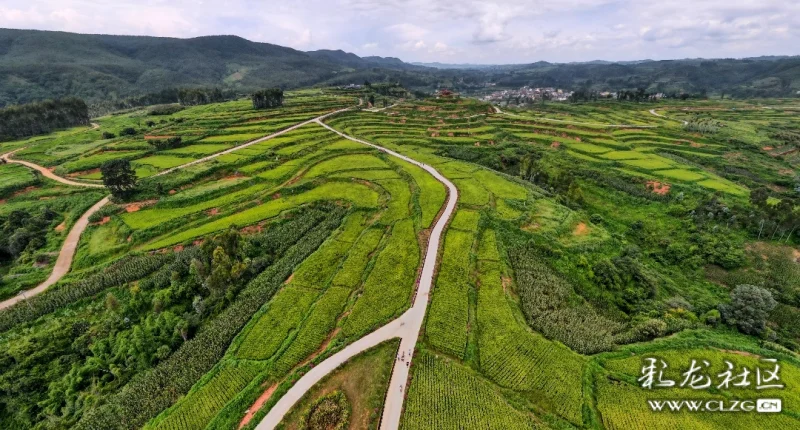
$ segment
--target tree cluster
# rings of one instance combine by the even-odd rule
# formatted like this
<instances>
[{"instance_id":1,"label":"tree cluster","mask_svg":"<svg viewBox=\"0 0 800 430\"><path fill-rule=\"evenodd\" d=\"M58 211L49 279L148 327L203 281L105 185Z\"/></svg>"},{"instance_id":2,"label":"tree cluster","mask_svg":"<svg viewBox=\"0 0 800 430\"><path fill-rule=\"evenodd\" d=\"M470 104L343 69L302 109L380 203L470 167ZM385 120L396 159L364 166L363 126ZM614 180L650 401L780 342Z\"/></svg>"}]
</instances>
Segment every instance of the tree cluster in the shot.
<instances>
[{"instance_id":1,"label":"tree cluster","mask_svg":"<svg viewBox=\"0 0 800 430\"><path fill-rule=\"evenodd\" d=\"M279 107L283 105L284 95L283 90L279 88L272 88L258 91L252 94L253 109L263 109Z\"/></svg>"},{"instance_id":2,"label":"tree cluster","mask_svg":"<svg viewBox=\"0 0 800 430\"><path fill-rule=\"evenodd\" d=\"M0 217L0 262L15 260L25 253L31 253L43 247L46 243L46 236L49 227L58 214L46 208L42 208L39 213L33 213L23 210L14 210L7 215Z\"/></svg>"},{"instance_id":3,"label":"tree cluster","mask_svg":"<svg viewBox=\"0 0 800 430\"><path fill-rule=\"evenodd\" d=\"M146 142L151 145L157 150L173 149L179 147L182 143L182 138L179 136L175 136L164 139L151 139Z\"/></svg>"},{"instance_id":4,"label":"tree cluster","mask_svg":"<svg viewBox=\"0 0 800 430\"><path fill-rule=\"evenodd\" d=\"M89 124L88 108L84 101L76 98L66 98L57 100L48 100L40 102L0 109L0 141L18 139L30 136L49 133L55 130L70 127Z\"/></svg>"},{"instance_id":5,"label":"tree cluster","mask_svg":"<svg viewBox=\"0 0 800 430\"><path fill-rule=\"evenodd\" d=\"M182 88L177 90L177 98L179 103L184 106L191 106L215 103L229 100L234 97L234 94L230 91L225 92L218 88Z\"/></svg>"}]
</instances>

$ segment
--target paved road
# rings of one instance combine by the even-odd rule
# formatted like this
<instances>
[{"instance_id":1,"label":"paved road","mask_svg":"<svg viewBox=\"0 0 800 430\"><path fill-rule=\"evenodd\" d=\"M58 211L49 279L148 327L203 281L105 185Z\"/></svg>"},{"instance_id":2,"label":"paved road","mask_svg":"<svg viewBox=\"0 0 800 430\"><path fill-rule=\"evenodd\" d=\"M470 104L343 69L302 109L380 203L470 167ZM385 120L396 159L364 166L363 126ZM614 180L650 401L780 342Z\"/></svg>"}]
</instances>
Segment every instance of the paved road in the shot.
<instances>
[{"instance_id":1,"label":"paved road","mask_svg":"<svg viewBox=\"0 0 800 430\"><path fill-rule=\"evenodd\" d=\"M667 117L656 112L655 109L651 109L650 108L649 113L655 116L667 119L671 119ZM684 126L689 124L688 123L688 122L684 120L681 120Z\"/></svg>"},{"instance_id":2,"label":"paved road","mask_svg":"<svg viewBox=\"0 0 800 430\"><path fill-rule=\"evenodd\" d=\"M202 158L185 164L168 169L153 176L160 176L194 165L214 159L222 155L228 154L241 149L269 140L296 129L325 118L332 115L349 110L351 108L346 108L328 113L301 123L295 125L275 133L243 144Z\"/></svg>"},{"instance_id":3,"label":"paved road","mask_svg":"<svg viewBox=\"0 0 800 430\"><path fill-rule=\"evenodd\" d=\"M378 149L390 155L404 160L424 169L447 187L448 196L443 213L434 226L429 239L414 301L410 309L396 319L350 345L317 365L296 382L294 386L282 397L257 426L256 430L272 430L311 387L346 361L369 348L389 339L400 338L400 352L404 352L409 362L412 358L410 353L414 350L425 315L428 302L442 234L455 209L458 193L457 188L434 168L383 147L344 134L317 120L319 124L344 138ZM395 430L399 428L410 367L403 362L397 362L394 368L382 415L380 430Z\"/></svg>"},{"instance_id":4,"label":"paved road","mask_svg":"<svg viewBox=\"0 0 800 430\"><path fill-rule=\"evenodd\" d=\"M71 229L61 249L52 273L45 282L32 289L25 291L14 297L0 302L0 310L7 308L23 300L39 294L60 280L69 270L81 235L88 225L88 218L109 202L109 195L93 206L79 218L78 222ZM298 124L273 134L183 165L160 172L157 176L166 174L192 165L197 164L234 151L275 137L313 122L318 122L325 117L350 109L346 108L332 112ZM104 185L73 181L56 175L49 169L27 161L19 160L10 157L16 152L24 148L4 154L0 157L8 162L20 164L38 171L46 177L66 185L95 188L104 188ZM93 129L100 128L99 124L91 123Z\"/></svg>"}]
</instances>

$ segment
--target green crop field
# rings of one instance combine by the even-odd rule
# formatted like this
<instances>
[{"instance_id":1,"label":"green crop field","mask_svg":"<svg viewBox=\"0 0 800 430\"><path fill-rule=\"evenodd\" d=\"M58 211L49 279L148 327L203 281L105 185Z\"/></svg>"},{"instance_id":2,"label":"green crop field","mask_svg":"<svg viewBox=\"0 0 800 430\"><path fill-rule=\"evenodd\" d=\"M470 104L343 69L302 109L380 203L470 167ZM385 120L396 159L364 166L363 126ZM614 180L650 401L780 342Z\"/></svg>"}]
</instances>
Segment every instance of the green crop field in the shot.
<instances>
[{"instance_id":1,"label":"green crop field","mask_svg":"<svg viewBox=\"0 0 800 430\"><path fill-rule=\"evenodd\" d=\"M129 189L102 189L57 182L21 164L0 163L0 299L10 299L48 279L70 230L91 206L114 190L109 203L87 218L66 274L44 292L0 310L0 428L254 429L290 391L296 400L278 428L303 430L311 419L346 419L346 429L379 428L386 399L402 403L401 429L727 429L799 427L800 322L800 217L797 101L711 99L518 103L503 99L498 108L466 94L433 98L370 78L372 87L286 90L282 107L255 110L249 98L190 106L135 107L91 120L100 128L77 127L0 144L0 154L19 149L11 158L35 163L66 179L103 184L106 161L127 159L137 177ZM785 389L646 389L639 381L645 359L653 355L670 364L665 376L680 380L691 360L707 361L712 378L731 365L756 369L778 360ZM733 399L782 398L781 414L653 412L648 399ZM332 129L414 159L425 168L332 132L315 121L251 145L246 144L342 108L350 109L319 120ZM305 393L290 390L315 369L326 374ZM456 207L440 236L434 228L449 196ZM397 349L417 324L421 327L414 347ZM434 169L457 188L455 195L427 170ZM407 371L402 387L390 384L392 373ZM342 365L328 366L339 353L349 357ZM432 282L428 295L418 290L426 279ZM366 108L370 95L378 106L385 109Z\"/></svg>"}]
</instances>

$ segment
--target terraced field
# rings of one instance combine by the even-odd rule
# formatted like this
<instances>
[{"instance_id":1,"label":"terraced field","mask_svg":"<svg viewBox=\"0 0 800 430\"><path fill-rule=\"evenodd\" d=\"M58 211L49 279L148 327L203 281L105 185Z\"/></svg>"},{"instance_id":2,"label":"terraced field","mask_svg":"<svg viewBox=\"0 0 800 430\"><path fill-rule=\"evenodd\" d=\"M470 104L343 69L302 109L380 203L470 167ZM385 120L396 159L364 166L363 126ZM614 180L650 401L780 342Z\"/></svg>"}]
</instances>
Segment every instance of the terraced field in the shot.
<instances>
[{"instance_id":1,"label":"terraced field","mask_svg":"<svg viewBox=\"0 0 800 430\"><path fill-rule=\"evenodd\" d=\"M701 132L694 114L675 107L659 108L660 117L635 104L548 107L498 112L490 105L463 98L404 101L382 110L358 109L356 97L336 91L307 90L290 94L282 108L255 112L246 100L191 107L148 123L143 110L98 119L100 130L68 131L0 146L21 159L52 167L55 174L97 182L99 165L107 159L129 158L141 177L130 201L114 201L98 212L81 238L71 273L54 289L0 314L1 345L8 353L6 380L13 380L35 348L51 336L61 341L48 344L49 383L24 386L27 407L0 415L0 426L30 427L48 417L59 426L81 429L131 427L154 429L273 428L282 420L295 429L311 403L340 389L361 424L383 428L693 428L796 427L798 413L794 391L768 392L792 406L766 420L705 414L656 414L646 410L649 393L636 384L643 358L653 353L678 364L690 357L755 366L765 357L780 358L787 386L798 381L800 365L791 350L793 331L770 319L762 340L734 333L736 324L719 316L718 305L730 302L731 282L780 269L768 282L782 306L791 307L794 273L760 246L784 247L795 240L790 225L780 220L754 231L742 209L756 207L749 197L768 184L774 189L773 207L789 198L785 171L792 161L757 147L757 121L796 121L791 114L762 110L747 120L721 109L709 115L747 139ZM67 189L16 165L0 165L0 218L19 208L58 207L43 253L57 244L56 222L71 223L101 191ZM32 259L12 274L8 295L39 279ZM181 136L180 147L157 150L146 141ZM695 393L703 398L742 396L751 392L708 390ZM362 399L345 381L352 376L370 381ZM133 126L137 134L100 140L101 131L118 132ZM662 390L664 398L687 396L686 390ZM764 261L753 264L743 249ZM741 171L749 163L758 174Z\"/></svg>"}]
</instances>

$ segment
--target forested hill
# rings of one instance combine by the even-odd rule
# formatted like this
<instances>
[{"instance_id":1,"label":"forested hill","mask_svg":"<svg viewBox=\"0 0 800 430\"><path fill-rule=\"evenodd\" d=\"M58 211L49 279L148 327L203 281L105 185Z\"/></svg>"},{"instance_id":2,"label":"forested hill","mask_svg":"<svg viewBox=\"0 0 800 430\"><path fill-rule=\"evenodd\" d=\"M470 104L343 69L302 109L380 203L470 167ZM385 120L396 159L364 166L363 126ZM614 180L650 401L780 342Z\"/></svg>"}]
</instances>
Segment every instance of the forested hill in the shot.
<instances>
[{"instance_id":1,"label":"forested hill","mask_svg":"<svg viewBox=\"0 0 800 430\"><path fill-rule=\"evenodd\" d=\"M275 86L294 88L319 84L331 85L383 81L398 81L409 89L428 90L444 87L467 93L485 89L488 82L495 83L497 87L550 86L573 90L615 91L644 89L648 92L725 94L736 97L774 97L800 96L800 57L767 57L743 59L649 61L618 63L596 61L584 63L556 64L541 61L529 64L446 69L427 67L406 63L397 58L363 57L337 50L300 51L266 43L252 42L236 36L210 36L187 39L135 36L88 35L61 32L0 29L0 106L71 96L81 97L90 103L105 102L182 87L215 87L244 92Z\"/></svg>"},{"instance_id":2,"label":"forested hill","mask_svg":"<svg viewBox=\"0 0 800 430\"><path fill-rule=\"evenodd\" d=\"M121 98L155 92L168 88L199 86L220 86L247 91L258 88L277 86L288 88L306 86L325 81L333 83L363 82L365 76L358 71L368 71L374 79L393 71L380 72L384 68L399 70L426 70L392 58L370 57L363 58L340 51L317 51L307 53L271 44L252 42L236 36L211 36L188 39L134 36L89 35L60 32L0 29L0 106L68 96L76 96L92 101L108 98Z\"/></svg>"}]
</instances>

